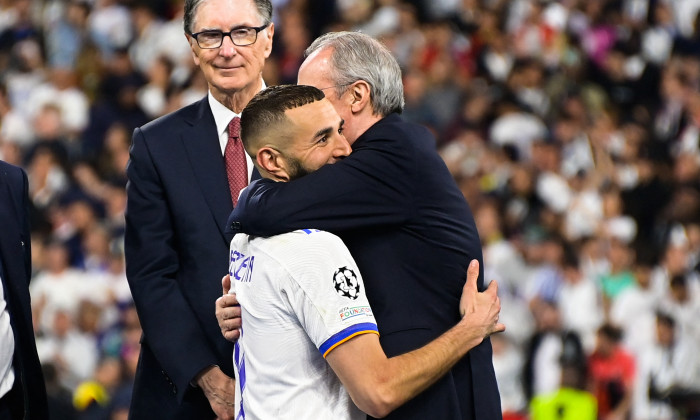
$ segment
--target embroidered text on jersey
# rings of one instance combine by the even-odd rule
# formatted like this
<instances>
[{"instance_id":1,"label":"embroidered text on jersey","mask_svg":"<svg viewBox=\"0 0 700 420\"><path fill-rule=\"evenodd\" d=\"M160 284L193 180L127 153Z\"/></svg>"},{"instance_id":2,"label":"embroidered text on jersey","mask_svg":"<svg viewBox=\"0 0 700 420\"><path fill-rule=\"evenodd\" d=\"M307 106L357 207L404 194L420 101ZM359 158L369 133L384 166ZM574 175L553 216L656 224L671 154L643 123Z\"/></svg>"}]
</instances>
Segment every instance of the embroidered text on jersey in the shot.
<instances>
[{"instance_id":1,"label":"embroidered text on jersey","mask_svg":"<svg viewBox=\"0 0 700 420\"><path fill-rule=\"evenodd\" d=\"M230 256L229 273L233 280L243 282L249 282L251 281L254 263L254 256L247 256L236 250L230 250Z\"/></svg>"}]
</instances>

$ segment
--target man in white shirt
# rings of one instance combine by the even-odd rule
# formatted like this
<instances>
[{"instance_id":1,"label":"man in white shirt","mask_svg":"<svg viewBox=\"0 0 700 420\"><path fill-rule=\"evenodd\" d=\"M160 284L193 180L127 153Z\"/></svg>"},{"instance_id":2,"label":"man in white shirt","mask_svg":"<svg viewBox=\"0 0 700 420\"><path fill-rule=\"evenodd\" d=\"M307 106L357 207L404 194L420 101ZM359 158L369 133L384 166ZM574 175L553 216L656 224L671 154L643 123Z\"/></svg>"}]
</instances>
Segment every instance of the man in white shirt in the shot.
<instances>
[{"instance_id":1,"label":"man in white shirt","mask_svg":"<svg viewBox=\"0 0 700 420\"><path fill-rule=\"evenodd\" d=\"M679 395L685 394L689 397L700 394L700 358L697 351L697 344L691 339L678 334L676 320L671 316L659 310L656 314L656 334L654 343L639 352L637 372L635 382L632 411L634 419L645 420L668 420L675 418L671 404L674 394Z\"/></svg>"},{"instance_id":2,"label":"man in white shirt","mask_svg":"<svg viewBox=\"0 0 700 420\"><path fill-rule=\"evenodd\" d=\"M231 242L229 274L242 311L242 328L234 352L234 365L237 371L237 418L288 418L292 419L319 418L364 419L363 411L375 417L384 416L428 387L448 371L466 352L492 333L505 330L497 321L500 308L495 281L484 293L477 293L478 262L471 263L460 307L464 316L458 324L422 348L388 359L379 343L377 327L366 297L361 275L349 252L340 239L327 232L308 229L265 238L238 234ZM241 137L248 152L263 176L281 182L289 181L349 155L351 148L342 134L343 122L321 90L307 86L276 86L259 93L242 112ZM224 321L218 312L220 327Z\"/></svg>"}]
</instances>

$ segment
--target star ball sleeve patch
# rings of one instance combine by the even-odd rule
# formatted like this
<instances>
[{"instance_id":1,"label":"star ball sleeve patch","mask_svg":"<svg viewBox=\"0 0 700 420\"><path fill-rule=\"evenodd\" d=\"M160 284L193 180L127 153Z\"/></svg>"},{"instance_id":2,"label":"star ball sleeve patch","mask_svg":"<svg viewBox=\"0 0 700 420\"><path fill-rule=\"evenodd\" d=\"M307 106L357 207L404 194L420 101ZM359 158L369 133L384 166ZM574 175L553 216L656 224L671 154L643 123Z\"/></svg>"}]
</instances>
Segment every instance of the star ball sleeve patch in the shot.
<instances>
[{"instance_id":1,"label":"star ball sleeve patch","mask_svg":"<svg viewBox=\"0 0 700 420\"><path fill-rule=\"evenodd\" d=\"M333 278L335 290L340 296L349 298L354 300L358 298L361 290L361 287L356 274L353 270L347 267L342 267L335 271Z\"/></svg>"}]
</instances>

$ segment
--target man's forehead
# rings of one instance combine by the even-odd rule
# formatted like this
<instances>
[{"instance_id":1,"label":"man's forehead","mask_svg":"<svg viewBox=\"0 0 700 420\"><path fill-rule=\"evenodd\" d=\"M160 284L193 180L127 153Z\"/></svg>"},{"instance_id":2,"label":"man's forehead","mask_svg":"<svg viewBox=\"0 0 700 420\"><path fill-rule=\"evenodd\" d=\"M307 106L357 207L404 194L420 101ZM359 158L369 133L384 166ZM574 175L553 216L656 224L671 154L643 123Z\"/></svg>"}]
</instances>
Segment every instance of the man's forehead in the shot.
<instances>
[{"instance_id":1,"label":"man's forehead","mask_svg":"<svg viewBox=\"0 0 700 420\"><path fill-rule=\"evenodd\" d=\"M327 99L323 98L322 100L317 100L303 105L288 109L285 111L285 115L291 120L295 122L299 120L308 120L307 114L323 109L324 104L329 103Z\"/></svg>"},{"instance_id":2,"label":"man's forehead","mask_svg":"<svg viewBox=\"0 0 700 420\"><path fill-rule=\"evenodd\" d=\"M327 86L318 86L319 83L323 84L331 79L328 76L330 68L330 48L324 48L324 49L316 51L305 59L300 68L298 74L298 83L308 85L314 86L318 88L324 88Z\"/></svg>"},{"instance_id":3,"label":"man's forehead","mask_svg":"<svg viewBox=\"0 0 700 420\"><path fill-rule=\"evenodd\" d=\"M193 23L207 26L220 23L225 21L228 26L236 26L242 24L256 26L263 22L258 22L261 18L258 10L253 0L208 0L202 2L196 10Z\"/></svg>"},{"instance_id":4,"label":"man's forehead","mask_svg":"<svg viewBox=\"0 0 700 420\"><path fill-rule=\"evenodd\" d=\"M331 103L325 98L305 105L287 110L285 111L285 115L292 124L297 127L304 130L315 131L321 129L327 128L329 124L336 124L340 119Z\"/></svg>"}]
</instances>

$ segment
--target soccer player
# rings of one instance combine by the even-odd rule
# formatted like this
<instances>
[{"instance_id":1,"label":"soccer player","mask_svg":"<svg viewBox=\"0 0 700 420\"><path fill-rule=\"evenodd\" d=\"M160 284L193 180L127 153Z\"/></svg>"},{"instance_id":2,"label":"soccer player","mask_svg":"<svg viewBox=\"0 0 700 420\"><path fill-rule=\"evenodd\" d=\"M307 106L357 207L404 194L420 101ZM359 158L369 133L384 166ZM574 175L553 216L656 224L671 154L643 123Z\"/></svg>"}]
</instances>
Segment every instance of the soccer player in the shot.
<instances>
[{"instance_id":1,"label":"soccer player","mask_svg":"<svg viewBox=\"0 0 700 420\"><path fill-rule=\"evenodd\" d=\"M340 239L328 232L306 229L265 238L238 234L231 243L229 270L232 287L241 306L242 328L234 352L234 364L237 371L237 418L303 419L314 418L361 419L365 417L362 411L375 417L384 416L434 383L471 349L491 334L506 329L498 320L500 305L495 281L482 293L477 293L478 262L474 261L470 266L460 306L463 316L459 323L439 337L419 349L388 359L379 343L377 325L366 297L361 275L351 255ZM242 113L240 137L263 177L283 182L293 180L350 154L351 148L342 134L343 122L321 90L307 86L278 86L268 88L254 97Z\"/></svg>"}]
</instances>

